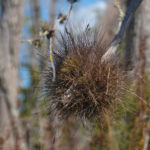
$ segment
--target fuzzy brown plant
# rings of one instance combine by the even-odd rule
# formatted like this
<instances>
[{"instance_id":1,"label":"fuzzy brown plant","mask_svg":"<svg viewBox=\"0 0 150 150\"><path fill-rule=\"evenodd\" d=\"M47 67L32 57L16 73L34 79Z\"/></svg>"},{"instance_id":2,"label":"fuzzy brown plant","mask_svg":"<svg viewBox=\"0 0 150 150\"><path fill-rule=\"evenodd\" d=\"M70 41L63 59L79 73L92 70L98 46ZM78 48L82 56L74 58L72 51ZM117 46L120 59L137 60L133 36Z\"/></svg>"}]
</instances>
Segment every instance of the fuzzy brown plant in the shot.
<instances>
[{"instance_id":1,"label":"fuzzy brown plant","mask_svg":"<svg viewBox=\"0 0 150 150\"><path fill-rule=\"evenodd\" d=\"M65 35L61 35L61 40L60 37L56 43L55 50L58 54L55 54L56 76L56 81L52 82L52 71L48 68L44 73L44 89L45 95L49 105L48 112L53 114L61 119L67 119L73 117L77 119L86 120L90 121L96 119L101 119L104 114L111 111L114 105L118 103L122 93L121 86L123 82L123 75L121 70L118 65L112 65L101 62L101 58L107 49L102 39L103 39L97 31L92 31L88 29L84 32L79 34L75 34L70 32L66 29Z\"/></svg>"}]
</instances>

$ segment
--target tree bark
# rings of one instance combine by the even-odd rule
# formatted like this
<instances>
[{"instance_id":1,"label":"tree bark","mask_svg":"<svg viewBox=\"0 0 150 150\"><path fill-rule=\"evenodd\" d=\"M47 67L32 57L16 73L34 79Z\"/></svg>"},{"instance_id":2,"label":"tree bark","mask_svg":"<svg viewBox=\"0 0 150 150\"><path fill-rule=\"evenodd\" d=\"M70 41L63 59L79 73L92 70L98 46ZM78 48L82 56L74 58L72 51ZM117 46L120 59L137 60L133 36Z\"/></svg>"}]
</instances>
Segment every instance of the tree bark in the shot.
<instances>
[{"instance_id":1,"label":"tree bark","mask_svg":"<svg viewBox=\"0 0 150 150\"><path fill-rule=\"evenodd\" d=\"M148 66L150 65L150 58L149 60L150 52L150 29L148 28L148 24L150 24L150 17L149 12L150 14L150 7L149 9L150 3L150 1L148 0L144 0L141 5L136 14L133 20L128 29L126 36L126 40L125 55L124 54L125 61L125 65L127 68L133 65L137 68L139 63L136 62L140 60L140 55L139 48L141 41L142 38L146 37L145 41L146 43L145 55L146 57L146 70L149 72Z\"/></svg>"},{"instance_id":2,"label":"tree bark","mask_svg":"<svg viewBox=\"0 0 150 150\"><path fill-rule=\"evenodd\" d=\"M0 142L0 148L3 150L22 150L26 149L23 140L21 126L19 120L19 112L17 107L18 85L18 61L19 41L21 33L22 19L22 12L23 8L22 1L20 0L2 0L2 13L0 25L0 79L0 138L2 142Z\"/></svg>"},{"instance_id":3,"label":"tree bark","mask_svg":"<svg viewBox=\"0 0 150 150\"><path fill-rule=\"evenodd\" d=\"M128 69L133 66L134 66L137 60L137 58L139 54L138 55L139 41L139 33L140 19L139 21L140 8L136 13L136 14L132 20L130 25L129 26L127 31L126 34L125 42L126 42L125 46L124 55L124 64L126 69ZM130 0L127 1L127 7L130 2Z\"/></svg>"}]
</instances>

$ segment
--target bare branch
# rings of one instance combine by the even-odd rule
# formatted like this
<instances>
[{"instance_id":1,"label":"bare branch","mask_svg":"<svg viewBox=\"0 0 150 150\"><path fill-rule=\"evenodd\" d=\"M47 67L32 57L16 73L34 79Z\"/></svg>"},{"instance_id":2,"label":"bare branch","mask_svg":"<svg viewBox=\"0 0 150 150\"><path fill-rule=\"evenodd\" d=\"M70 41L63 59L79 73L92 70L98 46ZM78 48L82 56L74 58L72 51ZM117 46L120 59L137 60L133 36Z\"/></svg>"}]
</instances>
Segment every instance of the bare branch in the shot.
<instances>
[{"instance_id":1,"label":"bare branch","mask_svg":"<svg viewBox=\"0 0 150 150\"><path fill-rule=\"evenodd\" d=\"M55 34L57 28L60 23L65 21L68 17L70 14L72 7L72 3L73 5L72 1L69 5L67 12L65 15L61 15L56 22L52 30L53 32L54 33L50 36L49 41L49 56L50 54L49 58L51 62L53 74L53 83L55 81L56 77L56 72L53 56L53 38Z\"/></svg>"},{"instance_id":2,"label":"bare branch","mask_svg":"<svg viewBox=\"0 0 150 150\"><path fill-rule=\"evenodd\" d=\"M125 33L131 21L136 10L139 7L140 3L144 0L132 0L128 8L127 8L125 16L123 20L119 31L116 35L112 41L110 46L107 51L103 56L102 59L102 63L105 62L109 62L113 60L114 60L115 56L116 58L116 53L119 46L123 39Z\"/></svg>"}]
</instances>

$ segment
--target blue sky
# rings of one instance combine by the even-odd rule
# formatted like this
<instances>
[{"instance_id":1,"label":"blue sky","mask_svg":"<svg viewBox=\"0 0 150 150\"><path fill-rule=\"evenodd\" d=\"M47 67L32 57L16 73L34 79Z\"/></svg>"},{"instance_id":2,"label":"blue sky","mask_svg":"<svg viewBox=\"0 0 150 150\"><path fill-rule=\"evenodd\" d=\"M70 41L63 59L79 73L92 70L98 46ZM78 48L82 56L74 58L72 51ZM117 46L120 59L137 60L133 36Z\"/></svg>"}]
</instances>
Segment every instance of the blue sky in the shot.
<instances>
[{"instance_id":1,"label":"blue sky","mask_svg":"<svg viewBox=\"0 0 150 150\"><path fill-rule=\"evenodd\" d=\"M79 0L79 2L77 3L75 3L74 7L78 7L80 10L80 7L84 8L85 6L85 8L90 6L92 7L99 3L102 3L107 1L105 0ZM49 16L49 10L50 2L49 0L45 0L45 3L43 3L43 0L40 0L41 11L41 15L44 21L45 20L47 21L49 17L48 14ZM67 4L69 4L65 1L67 0L59 0L60 2L57 6L57 13L62 12L64 12L67 8Z\"/></svg>"},{"instance_id":2,"label":"blue sky","mask_svg":"<svg viewBox=\"0 0 150 150\"><path fill-rule=\"evenodd\" d=\"M75 23L79 23L83 25L87 25L88 24L92 25L95 23L96 17L96 10L98 10L100 11L105 9L107 0L79 0L79 2L75 4L72 12L71 13L70 18L71 22ZM29 29L31 25L30 16L31 18L32 13L31 9L30 4L29 5L30 0L27 0L25 4L24 13L25 18L28 18L26 22L25 20L24 26L22 32L22 37L25 38L29 39L30 37ZM19 71L20 79L21 81L19 85L22 87L28 88L30 85L30 75L28 69L25 67L20 67ZM40 4L41 17L43 21L48 21L49 17L50 0L39 0ZM29 51L30 50L28 43L23 43L25 44L21 44L21 48L19 56L21 64L22 63L29 63L30 54ZM59 12L66 12L68 5L69 4L65 1L67 0L58 0L59 2L58 6L57 4L56 18ZM61 30L61 27L60 28Z\"/></svg>"}]
</instances>

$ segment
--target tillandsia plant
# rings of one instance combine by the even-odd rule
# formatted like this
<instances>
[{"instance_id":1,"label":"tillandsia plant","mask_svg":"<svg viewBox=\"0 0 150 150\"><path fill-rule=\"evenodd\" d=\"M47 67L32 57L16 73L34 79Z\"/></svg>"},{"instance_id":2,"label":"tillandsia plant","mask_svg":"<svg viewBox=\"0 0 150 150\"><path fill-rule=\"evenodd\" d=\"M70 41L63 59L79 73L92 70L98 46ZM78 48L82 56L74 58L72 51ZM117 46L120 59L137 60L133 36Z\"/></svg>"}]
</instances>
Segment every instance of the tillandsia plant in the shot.
<instances>
[{"instance_id":1,"label":"tillandsia plant","mask_svg":"<svg viewBox=\"0 0 150 150\"><path fill-rule=\"evenodd\" d=\"M46 100L47 100L48 113L60 119L67 119L71 117L86 121L86 120L91 121L95 119L102 119L104 114L111 111L120 100L122 96L123 91L123 87L125 80L124 71L119 64L119 62L117 59L117 50L119 46L122 41L127 28L130 23L134 13L142 1L143 0L131 0L130 4L127 9L120 26L119 31L115 36L110 45L111 46L106 46L105 42L99 30L93 30L88 27L82 32L75 34L74 29L71 31L66 28L64 34L61 34L57 40L55 33L58 25L64 23L71 11L73 3L77 2L77 0L68 0L69 4L68 10L66 14L60 14L56 22L56 23L52 29L47 25L42 27L42 31L39 37L46 37L48 45L49 55L49 59L50 63L46 70L42 73L42 86ZM28 41L33 44L41 40L36 38L36 42L33 40ZM39 42L41 43L37 45L40 45L44 42Z\"/></svg>"},{"instance_id":2,"label":"tillandsia plant","mask_svg":"<svg viewBox=\"0 0 150 150\"><path fill-rule=\"evenodd\" d=\"M61 119L68 119L69 117L73 117L78 119L90 121L94 119L102 119L104 114L109 111L119 102L123 92L123 86L125 79L123 72L124 72L118 63L117 56L116 58L117 49L122 41L127 28L130 23L134 13L142 1L143 0L132 0L129 5L127 9L126 13L124 17L119 31L114 38L109 47L105 46L102 36L100 36L99 31L93 31L87 27L85 31L79 34L76 34L66 28L64 34L61 34L60 38L57 41L54 48L55 52L53 53L54 65L55 70L51 66L46 70L44 71L43 84L43 89L45 93L45 96L48 102L48 112L54 116L56 116ZM72 3L77 1L68 1Z\"/></svg>"},{"instance_id":3,"label":"tillandsia plant","mask_svg":"<svg viewBox=\"0 0 150 150\"><path fill-rule=\"evenodd\" d=\"M52 69L48 69L44 73L44 90L46 93L46 97L49 103L49 113L59 117L61 119L66 119L70 117L74 117L85 121L88 120L92 120L96 118L101 118L103 114L110 110L119 100L121 96L122 91L121 86L123 84L124 78L121 70L118 65L110 65L101 63L101 59L107 48L103 43L101 35L95 31L93 34L93 31L89 29L79 35L71 32L66 29L65 34L59 40L59 47L58 44L55 48L60 55L56 54L54 58L56 61L56 81L52 81L53 74L52 73Z\"/></svg>"}]
</instances>

